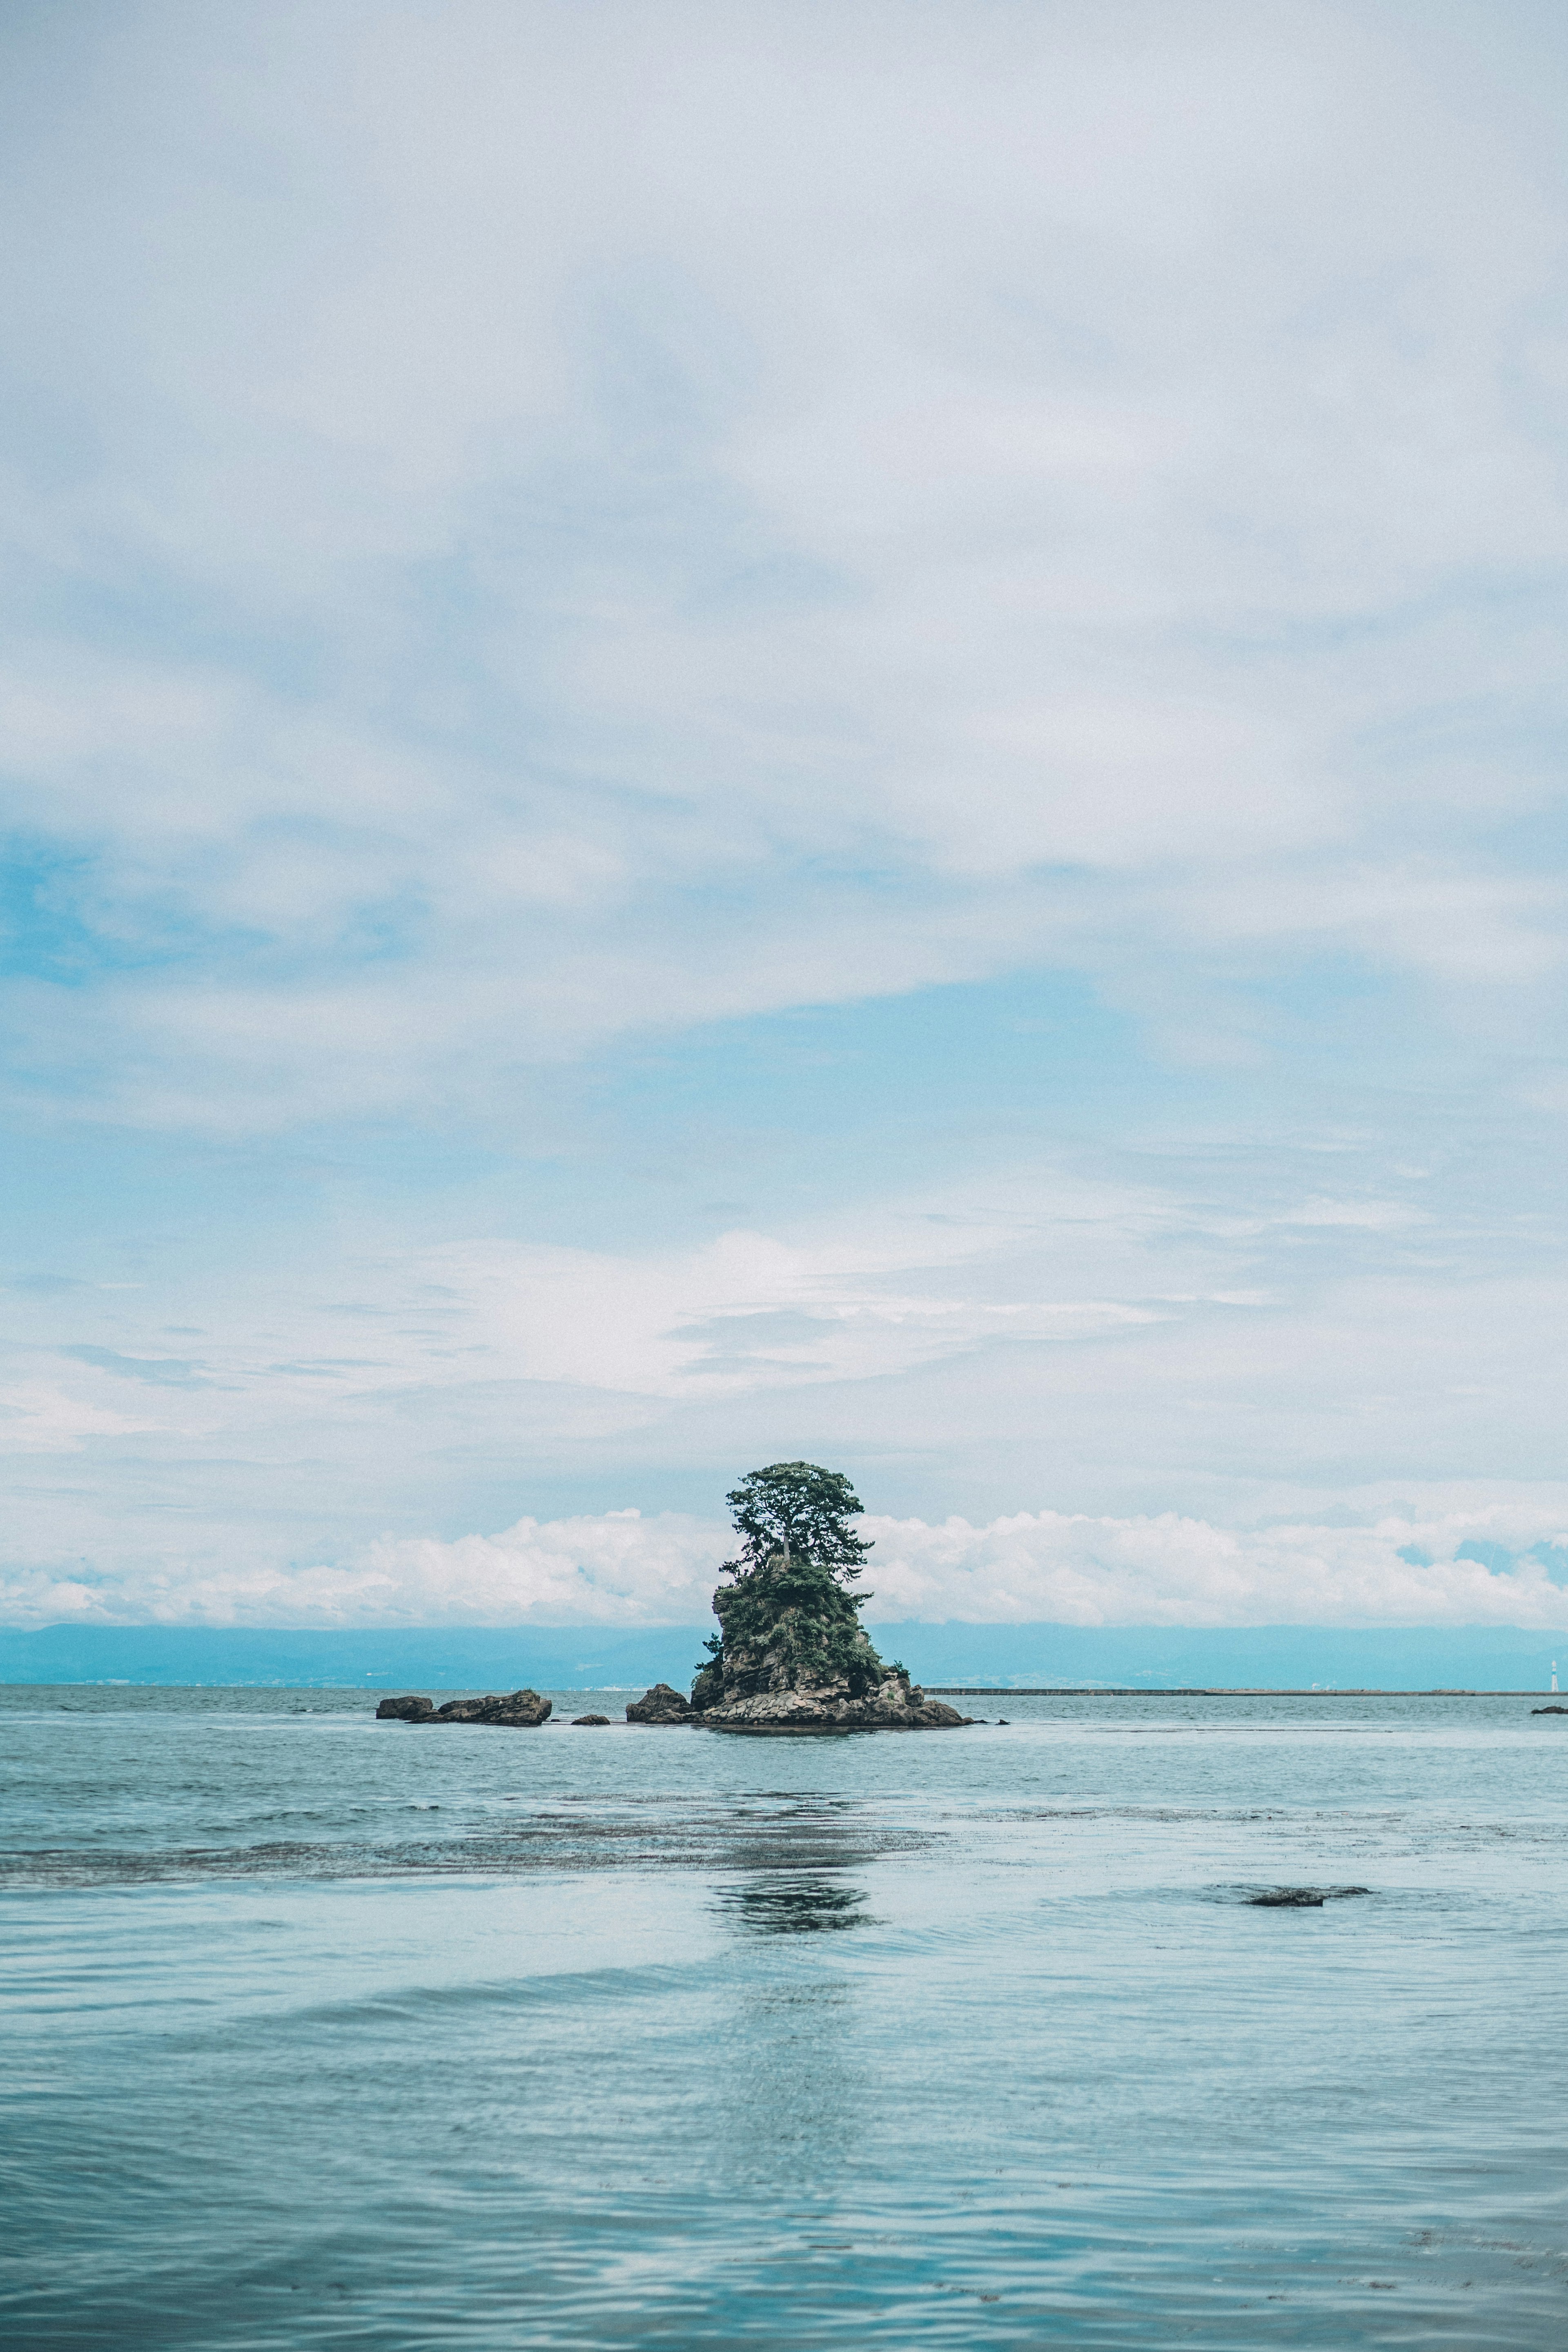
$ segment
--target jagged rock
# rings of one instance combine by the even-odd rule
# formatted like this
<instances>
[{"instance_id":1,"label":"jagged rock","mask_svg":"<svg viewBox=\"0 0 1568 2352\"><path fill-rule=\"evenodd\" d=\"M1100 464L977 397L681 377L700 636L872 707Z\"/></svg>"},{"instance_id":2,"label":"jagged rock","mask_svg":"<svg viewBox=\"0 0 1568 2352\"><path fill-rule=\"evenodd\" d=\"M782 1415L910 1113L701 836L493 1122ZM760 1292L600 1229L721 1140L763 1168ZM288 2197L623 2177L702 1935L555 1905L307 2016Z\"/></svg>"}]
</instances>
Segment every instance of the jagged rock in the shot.
<instances>
[{"instance_id":1,"label":"jagged rock","mask_svg":"<svg viewBox=\"0 0 1568 2352\"><path fill-rule=\"evenodd\" d=\"M530 1688L523 1688L497 1700L487 1701L483 1710L476 1719L483 1723L510 1727L538 1727L547 1721L552 1711L552 1703Z\"/></svg>"},{"instance_id":2,"label":"jagged rock","mask_svg":"<svg viewBox=\"0 0 1568 2352\"><path fill-rule=\"evenodd\" d=\"M595 1714L589 1714L573 1720L573 1727L606 1727L611 1719L603 1715Z\"/></svg>"},{"instance_id":3,"label":"jagged rock","mask_svg":"<svg viewBox=\"0 0 1568 2352\"><path fill-rule=\"evenodd\" d=\"M708 1708L719 1706L724 1698L724 1675L721 1664L714 1661L700 1669L693 1682L690 1705L693 1715L702 1715Z\"/></svg>"},{"instance_id":4,"label":"jagged rock","mask_svg":"<svg viewBox=\"0 0 1568 2352\"><path fill-rule=\"evenodd\" d=\"M758 1736L960 1727L972 1720L942 1701L928 1699L901 1666L884 1664L858 1621L857 1601L823 1571L781 1552L715 1594L714 1606L723 1630L722 1654L700 1672L692 1689L693 1716L707 1728Z\"/></svg>"},{"instance_id":5,"label":"jagged rock","mask_svg":"<svg viewBox=\"0 0 1568 2352\"><path fill-rule=\"evenodd\" d=\"M399 1719L412 1723L433 1725L471 1723L512 1727L536 1727L545 1722L552 1712L552 1702L529 1688L505 1696L488 1695L482 1698L450 1701L435 1710L427 1698L411 1696L383 1700L377 1710L377 1719Z\"/></svg>"},{"instance_id":6,"label":"jagged rock","mask_svg":"<svg viewBox=\"0 0 1568 2352\"><path fill-rule=\"evenodd\" d=\"M704 1728L733 1733L780 1736L960 1727L972 1720L943 1702L928 1699L903 1671L879 1666L875 1681L857 1693L847 1677L798 1680L727 1698L703 1711L700 1720Z\"/></svg>"},{"instance_id":7,"label":"jagged rock","mask_svg":"<svg viewBox=\"0 0 1568 2352\"><path fill-rule=\"evenodd\" d=\"M642 1700L629 1704L626 1710L626 1722L657 1727L689 1724L693 1720L691 1707L686 1698L669 1685L660 1682L647 1691Z\"/></svg>"}]
</instances>

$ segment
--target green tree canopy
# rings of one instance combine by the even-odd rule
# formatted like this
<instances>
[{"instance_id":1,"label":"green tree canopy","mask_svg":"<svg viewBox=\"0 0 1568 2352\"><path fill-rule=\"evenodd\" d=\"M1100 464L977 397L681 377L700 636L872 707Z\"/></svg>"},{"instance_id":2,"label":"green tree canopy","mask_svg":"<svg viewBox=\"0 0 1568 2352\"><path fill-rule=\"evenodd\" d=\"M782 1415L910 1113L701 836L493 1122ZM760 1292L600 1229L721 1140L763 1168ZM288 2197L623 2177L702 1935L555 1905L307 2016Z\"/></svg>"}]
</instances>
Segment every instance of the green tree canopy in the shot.
<instances>
[{"instance_id":1,"label":"green tree canopy","mask_svg":"<svg viewBox=\"0 0 1568 2352\"><path fill-rule=\"evenodd\" d=\"M843 1584L859 1576L871 1543L856 1534L848 1522L862 1511L861 1502L846 1476L805 1461L774 1464L749 1474L728 1496L747 1569L762 1567L783 1547L795 1562L827 1570ZM730 1564L739 1573L742 1563Z\"/></svg>"},{"instance_id":2,"label":"green tree canopy","mask_svg":"<svg viewBox=\"0 0 1568 2352\"><path fill-rule=\"evenodd\" d=\"M706 1643L708 1656L693 1685L693 1705L710 1706L735 1682L739 1689L763 1688L780 1673L795 1681L843 1679L854 1697L879 1684L882 1664L859 1622L859 1610L872 1595L849 1591L871 1546L849 1524L863 1507L846 1476L810 1463L788 1461L750 1473L728 1496L741 1544L741 1557L725 1562L712 1604L721 1630Z\"/></svg>"}]
</instances>

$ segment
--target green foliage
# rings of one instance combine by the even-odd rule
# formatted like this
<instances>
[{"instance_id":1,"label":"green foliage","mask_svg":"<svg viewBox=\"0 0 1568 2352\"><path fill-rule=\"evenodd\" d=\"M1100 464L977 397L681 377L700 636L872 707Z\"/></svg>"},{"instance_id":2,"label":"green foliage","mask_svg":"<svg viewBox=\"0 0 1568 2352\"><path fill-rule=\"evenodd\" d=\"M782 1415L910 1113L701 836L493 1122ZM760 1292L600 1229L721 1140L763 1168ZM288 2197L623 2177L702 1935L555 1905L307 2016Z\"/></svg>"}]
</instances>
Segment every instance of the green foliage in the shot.
<instances>
[{"instance_id":1,"label":"green foliage","mask_svg":"<svg viewBox=\"0 0 1568 2352\"><path fill-rule=\"evenodd\" d=\"M864 1507L847 1477L816 1465L797 1461L773 1465L748 1475L728 1496L746 1565L759 1568L782 1548L794 1558L830 1570L846 1583L860 1575L871 1543L856 1534L848 1522Z\"/></svg>"},{"instance_id":2,"label":"green foliage","mask_svg":"<svg viewBox=\"0 0 1568 2352\"><path fill-rule=\"evenodd\" d=\"M750 1474L729 1496L742 1545L741 1557L727 1562L712 1604L722 1631L704 1643L708 1654L693 1688L694 1706L714 1705L727 1681L780 1674L788 1681L844 1678L856 1696L875 1686L882 1675L881 1663L859 1622L859 1609L870 1594L851 1594L846 1588L859 1574L869 1546L848 1523L863 1507L847 1478L814 1464L781 1463Z\"/></svg>"},{"instance_id":3,"label":"green foliage","mask_svg":"<svg viewBox=\"0 0 1568 2352\"><path fill-rule=\"evenodd\" d=\"M879 1679L879 1663L860 1625L858 1599L847 1593L832 1569L779 1551L762 1566L734 1573L734 1581L719 1587L712 1604L722 1629L722 1658L731 1669L744 1660L759 1664L763 1654L788 1680L846 1676L857 1692Z\"/></svg>"}]
</instances>

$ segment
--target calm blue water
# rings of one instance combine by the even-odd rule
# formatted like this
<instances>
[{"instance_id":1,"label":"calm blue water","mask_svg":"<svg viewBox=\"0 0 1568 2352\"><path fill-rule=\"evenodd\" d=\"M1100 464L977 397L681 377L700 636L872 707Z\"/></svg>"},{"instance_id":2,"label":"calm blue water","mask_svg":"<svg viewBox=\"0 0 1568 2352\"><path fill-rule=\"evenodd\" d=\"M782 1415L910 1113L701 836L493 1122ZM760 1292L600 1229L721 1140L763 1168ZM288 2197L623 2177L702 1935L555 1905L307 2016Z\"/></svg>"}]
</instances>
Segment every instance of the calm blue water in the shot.
<instances>
[{"instance_id":1,"label":"calm blue water","mask_svg":"<svg viewBox=\"0 0 1568 2352\"><path fill-rule=\"evenodd\" d=\"M1559 2347L1568 2340L1568 1718L1531 1719L1528 1700L994 1700L1014 1720L962 1733L795 1744L636 1729L420 1732L374 1724L359 1693L0 1689L5 1783L3 2332L18 2347ZM1368 1889L1309 1910L1253 1907L1248 1894L1298 1884Z\"/></svg>"}]
</instances>

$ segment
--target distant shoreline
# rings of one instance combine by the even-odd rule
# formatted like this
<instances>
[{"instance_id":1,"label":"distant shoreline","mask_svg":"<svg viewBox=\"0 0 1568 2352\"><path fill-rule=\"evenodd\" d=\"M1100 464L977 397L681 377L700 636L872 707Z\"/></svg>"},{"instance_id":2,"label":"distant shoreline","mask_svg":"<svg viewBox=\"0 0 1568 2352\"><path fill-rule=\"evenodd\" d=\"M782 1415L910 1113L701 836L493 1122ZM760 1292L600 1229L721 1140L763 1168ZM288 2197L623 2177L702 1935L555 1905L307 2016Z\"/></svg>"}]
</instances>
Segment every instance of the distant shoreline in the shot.
<instances>
[{"instance_id":1,"label":"distant shoreline","mask_svg":"<svg viewBox=\"0 0 1568 2352\"><path fill-rule=\"evenodd\" d=\"M1081 1685L1025 1686L940 1685L929 1683L922 1685L931 1696L1016 1697L1028 1696L1075 1697L1123 1696L1299 1696L1306 1698L1367 1696L1477 1696L1554 1697L1560 1695L1552 1689L1436 1687L1429 1688L1319 1685L1314 1687L1248 1685L1216 1686Z\"/></svg>"},{"instance_id":2,"label":"distant shoreline","mask_svg":"<svg viewBox=\"0 0 1568 2352\"><path fill-rule=\"evenodd\" d=\"M1492 1697L1568 1702L1568 1694L1544 1688L1447 1686L1375 1686L1069 1685L941 1685L926 1683L920 1685L929 1696L1015 1700L1028 1697L1083 1700L1105 1698L1291 1698L1327 1700L1359 1698ZM357 1697L374 1702L386 1695L380 1687L360 1684L277 1680L147 1681L121 1677L0 1679L0 1693L105 1691L148 1694L188 1691ZM574 1700L595 1696L633 1697L644 1688L642 1684L566 1683L541 1676L539 1686L546 1696ZM428 1686L459 1696L481 1696L486 1686L479 1682L456 1685L430 1682Z\"/></svg>"}]
</instances>

